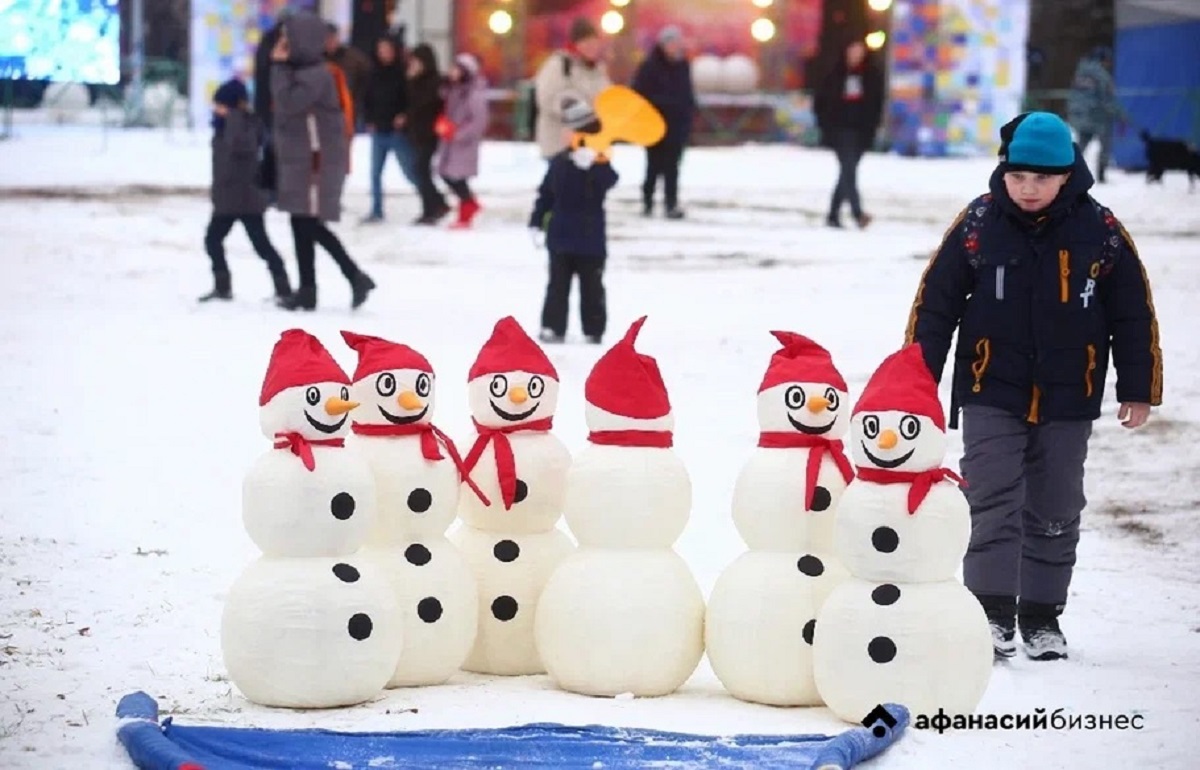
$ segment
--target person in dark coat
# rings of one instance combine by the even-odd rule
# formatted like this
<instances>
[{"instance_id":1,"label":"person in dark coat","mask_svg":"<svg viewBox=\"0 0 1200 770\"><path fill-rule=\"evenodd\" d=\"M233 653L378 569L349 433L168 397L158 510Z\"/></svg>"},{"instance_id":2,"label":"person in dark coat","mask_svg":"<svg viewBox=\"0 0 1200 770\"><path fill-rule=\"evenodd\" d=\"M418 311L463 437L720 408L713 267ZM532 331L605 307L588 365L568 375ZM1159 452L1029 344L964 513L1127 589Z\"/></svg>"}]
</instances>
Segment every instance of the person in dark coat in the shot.
<instances>
[{"instance_id":1,"label":"person in dark coat","mask_svg":"<svg viewBox=\"0 0 1200 770\"><path fill-rule=\"evenodd\" d=\"M600 128L596 115L584 101L567 97L561 111L566 148L552 157L540 187L528 225L537 233L544 231L549 258L549 278L542 313L541 342L560 343L565 340L570 292L573 278L578 275L580 288L580 313L583 332L588 342L599 345L605 332L607 316L605 287L602 280L607 254L605 197L618 181L618 175L609 162L586 145L571 150L571 140L576 131L583 134L596 133Z\"/></svg>"},{"instance_id":2,"label":"person in dark coat","mask_svg":"<svg viewBox=\"0 0 1200 770\"><path fill-rule=\"evenodd\" d=\"M325 25L319 17L307 12L295 12L283 21L283 33L272 52L271 86L274 109L274 137L278 168L277 208L290 214L299 272L299 288L282 306L288 309L314 309L316 305L315 246L319 243L333 258L352 287L352 308L360 307L376 284L353 262L339 239L324 223L340 221L342 189L349 169L349 131L331 64L324 60Z\"/></svg>"},{"instance_id":3,"label":"person in dark coat","mask_svg":"<svg viewBox=\"0 0 1200 770\"><path fill-rule=\"evenodd\" d=\"M291 13L291 9L285 6L279 13L273 26L263 34L255 51L254 89L253 95L254 113L262 123L266 135L261 150L258 182L269 194L273 201L276 185L276 161L272 136L273 118L270 80L271 66L271 54L282 32L282 22Z\"/></svg>"},{"instance_id":4,"label":"person in dark coat","mask_svg":"<svg viewBox=\"0 0 1200 770\"><path fill-rule=\"evenodd\" d=\"M682 34L678 27L668 26L660 32L657 43L649 55L638 68L631 87L646 98L662 115L666 123L666 133L660 142L647 148L646 176L642 187L644 216L650 216L653 211L653 200L658 178L664 179L664 199L666 216L671 219L680 219L685 215L678 205L678 176L682 155L690 136L697 102L692 82L690 64L685 55L685 46Z\"/></svg>"},{"instance_id":5,"label":"person in dark coat","mask_svg":"<svg viewBox=\"0 0 1200 770\"><path fill-rule=\"evenodd\" d=\"M413 150L412 169L422 204L422 213L415 223L422 225L434 225L450 212L451 208L433 180L433 160L439 146L435 125L444 107L441 91L442 80L433 48L427 44L419 44L412 51L407 62L408 86L408 110L403 129Z\"/></svg>"},{"instance_id":6,"label":"person in dark coat","mask_svg":"<svg viewBox=\"0 0 1200 770\"><path fill-rule=\"evenodd\" d=\"M814 98L814 111L823 144L835 151L839 165L839 177L832 196L827 225L841 228L840 211L844 203L849 203L853 217L860 228L866 227L872 219L863 210L857 184L857 169L863 155L871 147L881 121L884 99L884 79L882 70L869 54L864 42L856 39L846 47L844 55L819 85Z\"/></svg>"},{"instance_id":7,"label":"person in dark coat","mask_svg":"<svg viewBox=\"0 0 1200 770\"><path fill-rule=\"evenodd\" d=\"M211 195L213 211L204 239L206 251L211 261L215 288L198 299L203 302L215 299L232 300L231 276L225 256L224 241L236 223L241 223L256 252L266 263L271 275L277 300L286 300L291 294L289 279L282 259L269 240L264 223L264 213L267 206L266 193L256 184L256 163L263 133L261 123L249 109L250 95L241 80L233 79L222 84L214 93L212 153L212 176Z\"/></svg>"},{"instance_id":8,"label":"person in dark coat","mask_svg":"<svg viewBox=\"0 0 1200 770\"><path fill-rule=\"evenodd\" d=\"M1018 622L1027 655L1037 661L1067 657L1067 645L1057 620L1066 603L1075 560L1084 495L1084 464L1093 421L1100 417L1110 353L1117 372L1118 417L1127 429L1141 426L1162 399L1162 354L1149 281L1133 241L1113 213L1088 195L1094 180L1065 122L1049 112L1023 113L1001 129L1000 163L991 176L989 193L971 202L951 227L921 278L906 334L907 341L919 343L931 372L940 379L956 328L950 428L962 408L965 454L961 462L972 519L971 543L963 565L964 584L980 599L991 624L997 657L1014 655Z\"/></svg>"},{"instance_id":9,"label":"person in dark coat","mask_svg":"<svg viewBox=\"0 0 1200 770\"><path fill-rule=\"evenodd\" d=\"M372 58L355 46L346 44L342 41L339 28L334 23L326 23L327 34L325 44L326 57L331 62L340 67L345 76L348 89L354 106L356 131L360 125L360 118L364 109L363 103L367 82L373 68Z\"/></svg>"},{"instance_id":10,"label":"person in dark coat","mask_svg":"<svg viewBox=\"0 0 1200 770\"><path fill-rule=\"evenodd\" d=\"M368 79L363 104L366 128L371 137L371 211L363 221L367 223L381 222L384 218L383 205L382 176L389 152L395 155L402 174L415 184L415 177L412 170L412 149L403 130L407 108L407 81L406 70L397 41L388 35L376 41L375 65Z\"/></svg>"}]
</instances>

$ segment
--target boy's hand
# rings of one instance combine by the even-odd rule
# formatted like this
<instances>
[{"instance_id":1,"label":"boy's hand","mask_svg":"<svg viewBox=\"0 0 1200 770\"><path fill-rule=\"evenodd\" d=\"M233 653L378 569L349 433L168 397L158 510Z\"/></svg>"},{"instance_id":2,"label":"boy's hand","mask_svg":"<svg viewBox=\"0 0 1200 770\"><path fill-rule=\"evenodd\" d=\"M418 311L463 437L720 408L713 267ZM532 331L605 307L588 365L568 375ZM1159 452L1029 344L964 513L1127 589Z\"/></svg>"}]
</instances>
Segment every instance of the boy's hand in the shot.
<instances>
[{"instance_id":1,"label":"boy's hand","mask_svg":"<svg viewBox=\"0 0 1200 770\"><path fill-rule=\"evenodd\" d=\"M1118 418L1124 427L1131 429L1137 428L1145 424L1149 417L1151 410L1150 404L1144 403L1122 402L1118 412Z\"/></svg>"}]
</instances>

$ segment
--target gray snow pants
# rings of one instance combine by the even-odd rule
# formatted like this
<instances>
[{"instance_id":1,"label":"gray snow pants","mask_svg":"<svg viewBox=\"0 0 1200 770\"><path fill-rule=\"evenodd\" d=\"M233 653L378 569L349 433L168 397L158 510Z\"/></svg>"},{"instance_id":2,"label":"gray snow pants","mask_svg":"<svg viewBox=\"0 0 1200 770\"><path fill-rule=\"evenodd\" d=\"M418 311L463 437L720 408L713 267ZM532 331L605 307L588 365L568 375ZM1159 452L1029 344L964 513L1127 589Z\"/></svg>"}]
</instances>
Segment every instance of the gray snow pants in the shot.
<instances>
[{"instance_id":1,"label":"gray snow pants","mask_svg":"<svg viewBox=\"0 0 1200 770\"><path fill-rule=\"evenodd\" d=\"M1021 417L994 407L968 406L963 409L964 456L961 463L972 520L971 544L964 560L964 584L976 595L1019 597L1021 601L1064 606L1076 558L1081 513L1086 503L1083 486L1087 446L1092 430L1092 421L1065 421L1031 425Z\"/></svg>"}]
</instances>

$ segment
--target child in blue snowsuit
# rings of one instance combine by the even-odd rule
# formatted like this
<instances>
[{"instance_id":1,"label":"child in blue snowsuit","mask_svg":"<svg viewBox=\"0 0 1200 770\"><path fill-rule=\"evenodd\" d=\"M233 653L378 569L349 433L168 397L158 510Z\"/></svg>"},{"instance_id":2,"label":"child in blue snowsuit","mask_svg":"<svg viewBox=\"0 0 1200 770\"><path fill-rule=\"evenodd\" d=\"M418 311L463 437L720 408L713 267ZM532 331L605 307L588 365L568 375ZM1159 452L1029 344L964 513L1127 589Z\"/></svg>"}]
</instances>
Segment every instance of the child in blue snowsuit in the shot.
<instances>
[{"instance_id":1,"label":"child in blue snowsuit","mask_svg":"<svg viewBox=\"0 0 1200 770\"><path fill-rule=\"evenodd\" d=\"M992 174L989 193L972 201L950 228L921 279L906 332L907 342L920 342L931 371L940 378L956 328L950 427L962 409L965 453L961 463L972 519L971 542L964 563L964 583L978 597L990 621L997 659L1015 654L1018 621L1026 654L1037 661L1068 657L1066 641L1057 621L1066 603L1075 560L1084 495L1084 465L1093 421L1099 418L1110 354L1117 371L1118 418L1129 429L1142 425L1162 399L1163 377L1159 334L1148 277L1131 238L1113 214L1088 195L1094 181L1066 124L1055 114L1035 112L1021 115L1001 128L1000 164Z\"/></svg>"},{"instance_id":2,"label":"child in blue snowsuit","mask_svg":"<svg viewBox=\"0 0 1200 770\"><path fill-rule=\"evenodd\" d=\"M540 339L546 343L559 343L565 340L571 287L574 276L579 277L581 325L587 342L599 345L605 332L607 315L605 287L602 280L607 254L606 217L604 207L607 192L618 182L618 175L606 158L584 145L572 150L569 146L551 158L529 221L529 227L545 233L545 244L549 253L549 277L543 309ZM594 133L600 129L595 114L586 103L568 97L562 110L566 133Z\"/></svg>"}]
</instances>

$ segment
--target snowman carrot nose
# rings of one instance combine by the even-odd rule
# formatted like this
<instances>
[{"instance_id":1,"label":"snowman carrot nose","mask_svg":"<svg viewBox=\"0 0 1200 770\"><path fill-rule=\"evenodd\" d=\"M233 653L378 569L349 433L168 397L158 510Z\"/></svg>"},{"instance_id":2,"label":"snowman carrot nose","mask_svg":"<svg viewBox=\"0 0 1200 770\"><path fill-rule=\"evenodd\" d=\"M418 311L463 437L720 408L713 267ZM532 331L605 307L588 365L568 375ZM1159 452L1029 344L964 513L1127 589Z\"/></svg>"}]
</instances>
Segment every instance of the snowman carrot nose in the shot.
<instances>
[{"instance_id":1,"label":"snowman carrot nose","mask_svg":"<svg viewBox=\"0 0 1200 770\"><path fill-rule=\"evenodd\" d=\"M516 404L521 404L528 400L528 392L524 386L515 386L509 390L509 399Z\"/></svg>"},{"instance_id":2,"label":"snowman carrot nose","mask_svg":"<svg viewBox=\"0 0 1200 770\"><path fill-rule=\"evenodd\" d=\"M806 402L807 409L811 412L815 414L827 408L831 402L827 399L819 395L809 396Z\"/></svg>"},{"instance_id":3,"label":"snowman carrot nose","mask_svg":"<svg viewBox=\"0 0 1200 770\"><path fill-rule=\"evenodd\" d=\"M324 407L326 412L331 416L335 416L344 414L359 406L359 402L348 401L338 397L330 397L325 403Z\"/></svg>"},{"instance_id":4,"label":"snowman carrot nose","mask_svg":"<svg viewBox=\"0 0 1200 770\"><path fill-rule=\"evenodd\" d=\"M423 404L415 392L407 390L401 393L398 398L398 402L402 409L411 411L420 408Z\"/></svg>"},{"instance_id":5,"label":"snowman carrot nose","mask_svg":"<svg viewBox=\"0 0 1200 770\"><path fill-rule=\"evenodd\" d=\"M898 443L898 437L895 431L887 429L881 433L877 443L880 449L889 450L895 447Z\"/></svg>"}]
</instances>

